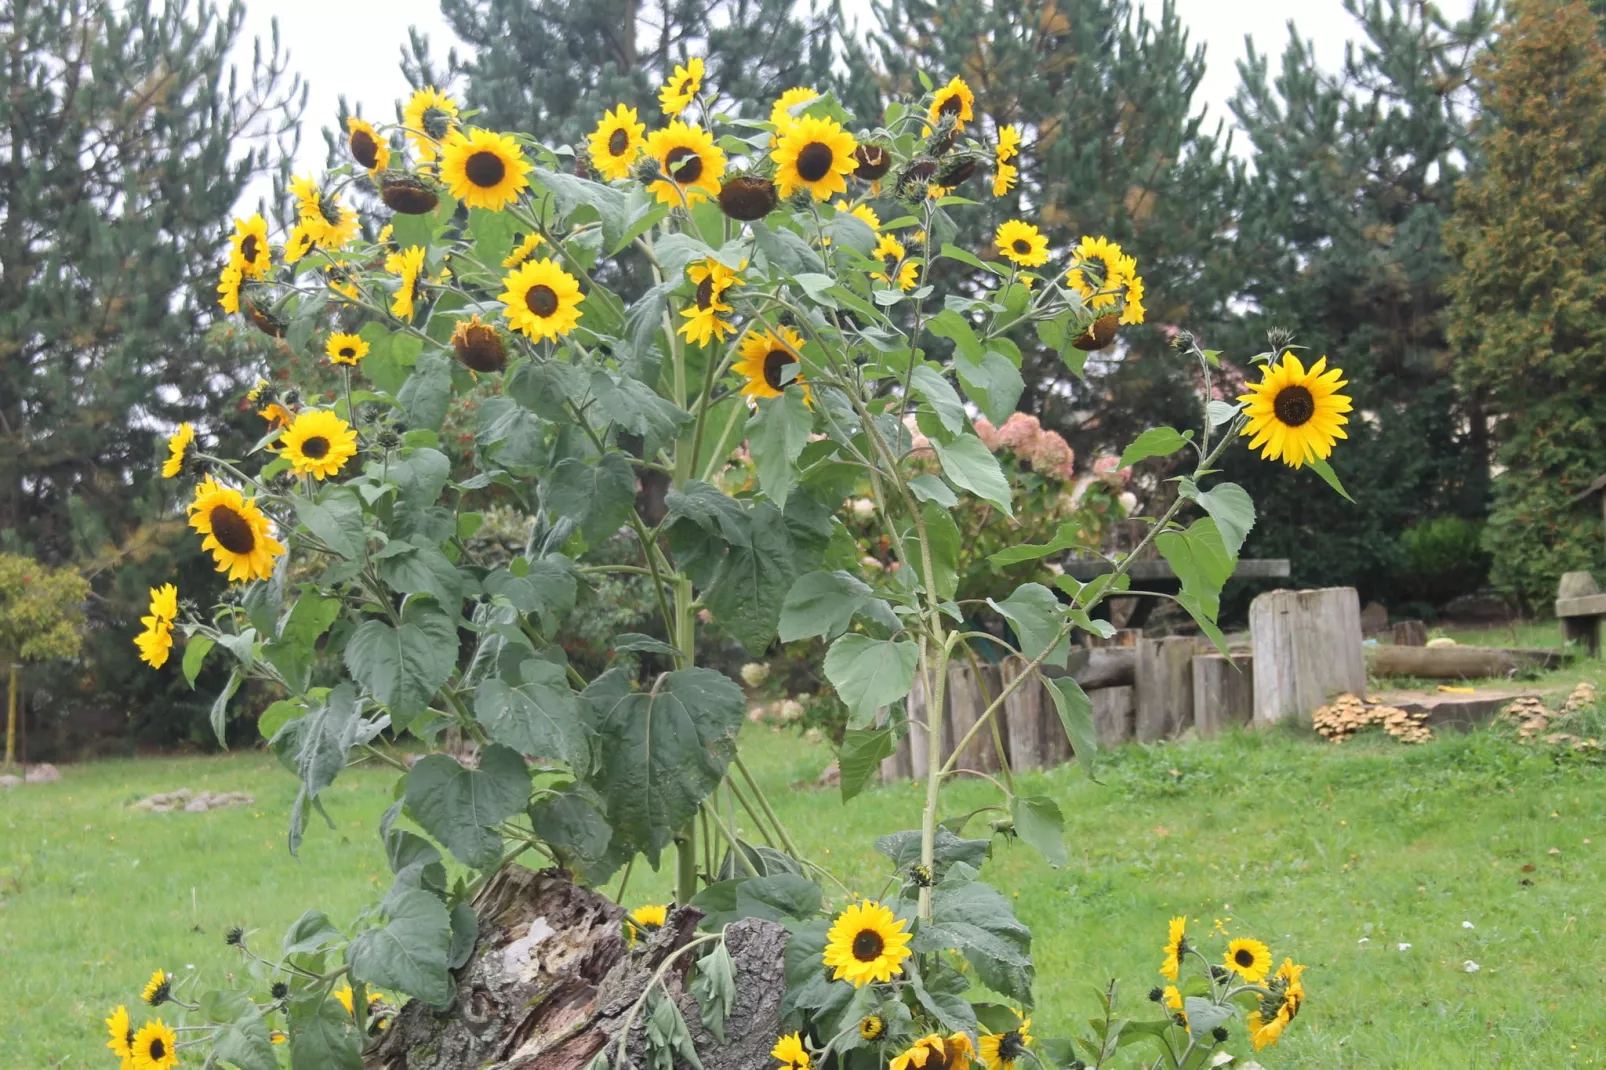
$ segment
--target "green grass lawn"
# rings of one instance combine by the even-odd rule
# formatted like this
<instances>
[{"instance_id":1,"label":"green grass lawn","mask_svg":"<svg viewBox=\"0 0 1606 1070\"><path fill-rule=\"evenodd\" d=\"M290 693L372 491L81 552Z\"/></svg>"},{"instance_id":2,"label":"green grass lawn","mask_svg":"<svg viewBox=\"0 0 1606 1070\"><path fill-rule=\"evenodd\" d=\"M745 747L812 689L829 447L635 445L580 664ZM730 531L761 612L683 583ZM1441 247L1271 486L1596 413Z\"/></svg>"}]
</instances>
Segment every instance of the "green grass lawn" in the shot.
<instances>
[{"instance_id":1,"label":"green grass lawn","mask_svg":"<svg viewBox=\"0 0 1606 1070\"><path fill-rule=\"evenodd\" d=\"M1122 978L1130 1012L1145 1014L1169 915L1187 913L1198 933L1220 918L1234 934L1256 935L1309 966L1307 1007L1281 1045L1261 1057L1267 1067L1577 1068L1606 1066L1606 1016L1599 1007L1606 974L1606 772L1475 733L1412 748L1363 738L1336 747L1272 731L1162 747L1126 747L1105 757L1095 783L1072 767L1021 777L1024 786L1055 796L1067 815L1071 866L1055 872L1024 846L999 844L984 876L1007 893L1036 935L1039 1004L1034 1029L1047 1036L1092 1012L1092 991L1112 975ZM284 927L310 905L344 923L384 890L390 879L373 829L396 783L393 772L353 769L325 797L338 828L315 824L297 861L284 852L283 824L294 793L290 775L261 753L220 757L126 760L67 767L62 782L0 793L0 1043L14 1067L109 1066L99 1020L116 1002L132 1003L152 968L219 977L240 965L222 939L231 924L262 930L257 947L276 947ZM834 792L787 787L814 777L831 755L791 733L752 727L742 740L749 763L807 853L864 893L878 893L887 871L870 846L876 834L917 824L920 793L913 784L872 790L845 807ZM139 795L182 787L250 791L257 805L205 814L154 815L124 808ZM669 885L666 873L636 877L626 898L635 903L660 896ZM988 793L974 781L951 790L950 812L979 804Z\"/></svg>"}]
</instances>

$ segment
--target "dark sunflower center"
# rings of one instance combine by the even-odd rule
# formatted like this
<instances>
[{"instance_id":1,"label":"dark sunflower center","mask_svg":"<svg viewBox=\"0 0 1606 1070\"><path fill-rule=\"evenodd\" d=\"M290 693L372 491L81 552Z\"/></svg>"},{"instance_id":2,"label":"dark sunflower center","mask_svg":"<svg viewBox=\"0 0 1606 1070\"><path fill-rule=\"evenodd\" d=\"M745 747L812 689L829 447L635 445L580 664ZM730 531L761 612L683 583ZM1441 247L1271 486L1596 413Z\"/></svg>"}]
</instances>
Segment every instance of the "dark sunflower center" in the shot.
<instances>
[{"instance_id":1,"label":"dark sunflower center","mask_svg":"<svg viewBox=\"0 0 1606 1070\"><path fill-rule=\"evenodd\" d=\"M350 135L349 148L354 159L366 168L373 169L378 163L378 143L368 131L359 129Z\"/></svg>"},{"instance_id":2,"label":"dark sunflower center","mask_svg":"<svg viewBox=\"0 0 1606 1070\"><path fill-rule=\"evenodd\" d=\"M797 158L796 167L799 175L807 182L816 182L822 179L830 172L834 159L833 150L827 145L817 142L811 142L800 151Z\"/></svg>"},{"instance_id":3,"label":"dark sunflower center","mask_svg":"<svg viewBox=\"0 0 1606 1070\"><path fill-rule=\"evenodd\" d=\"M322 436L312 436L305 440L300 450L305 456L315 460L323 459L329 453L330 443L328 439Z\"/></svg>"},{"instance_id":4,"label":"dark sunflower center","mask_svg":"<svg viewBox=\"0 0 1606 1070\"><path fill-rule=\"evenodd\" d=\"M674 92L676 96L681 96L687 95L691 92L692 78L688 76L676 85Z\"/></svg>"},{"instance_id":5,"label":"dark sunflower center","mask_svg":"<svg viewBox=\"0 0 1606 1070\"><path fill-rule=\"evenodd\" d=\"M680 145L669 150L665 157L665 170L676 182L683 185L696 182L701 176L703 169L703 162L700 156L692 149Z\"/></svg>"},{"instance_id":6,"label":"dark sunflower center","mask_svg":"<svg viewBox=\"0 0 1606 1070\"><path fill-rule=\"evenodd\" d=\"M881 956L885 946L882 936L873 930L861 930L854 938L851 946L854 957L861 962L872 962ZM775 356L773 352L766 360L766 377L769 378L769 359ZM771 385L779 389L779 385L772 381Z\"/></svg>"},{"instance_id":7,"label":"dark sunflower center","mask_svg":"<svg viewBox=\"0 0 1606 1070\"><path fill-rule=\"evenodd\" d=\"M1273 403L1274 412L1280 423L1292 427L1298 427L1308 422L1314 414L1315 405L1313 396L1307 387L1297 385L1291 385L1279 391Z\"/></svg>"},{"instance_id":8,"label":"dark sunflower center","mask_svg":"<svg viewBox=\"0 0 1606 1070\"><path fill-rule=\"evenodd\" d=\"M1241 949L1234 953L1234 962L1242 969L1247 969L1253 965L1255 960L1253 952L1248 949Z\"/></svg>"},{"instance_id":9,"label":"dark sunflower center","mask_svg":"<svg viewBox=\"0 0 1606 1070\"><path fill-rule=\"evenodd\" d=\"M963 100L960 95L954 94L949 97L939 106L938 110L939 114L953 115L957 116L963 111Z\"/></svg>"},{"instance_id":10,"label":"dark sunflower center","mask_svg":"<svg viewBox=\"0 0 1606 1070\"><path fill-rule=\"evenodd\" d=\"M482 188L492 188L501 183L506 175L506 165L499 155L488 151L478 151L469 156L464 165L464 172L469 181Z\"/></svg>"},{"instance_id":11,"label":"dark sunflower center","mask_svg":"<svg viewBox=\"0 0 1606 1070\"><path fill-rule=\"evenodd\" d=\"M165 1042L160 1038L153 1038L150 1042L149 1049L149 1053L151 1061L159 1061L165 1058L166 1052Z\"/></svg>"},{"instance_id":12,"label":"dark sunflower center","mask_svg":"<svg viewBox=\"0 0 1606 1070\"><path fill-rule=\"evenodd\" d=\"M444 110L434 107L429 107L424 112L422 118L422 125L425 133L431 137L438 140L445 137L451 127L451 116Z\"/></svg>"},{"instance_id":13,"label":"dark sunflower center","mask_svg":"<svg viewBox=\"0 0 1606 1070\"><path fill-rule=\"evenodd\" d=\"M351 359L355 357L356 352L354 347L349 345L341 347L338 353L343 358Z\"/></svg>"},{"instance_id":14,"label":"dark sunflower center","mask_svg":"<svg viewBox=\"0 0 1606 1070\"><path fill-rule=\"evenodd\" d=\"M706 310L710 307L714 299L714 285L712 273L699 283L696 292L696 303L698 308Z\"/></svg>"},{"instance_id":15,"label":"dark sunflower center","mask_svg":"<svg viewBox=\"0 0 1606 1070\"><path fill-rule=\"evenodd\" d=\"M529 290L525 297L526 306L533 313L542 318L550 317L558 310L559 302L556 292L546 285L536 285Z\"/></svg>"},{"instance_id":16,"label":"dark sunflower center","mask_svg":"<svg viewBox=\"0 0 1606 1070\"><path fill-rule=\"evenodd\" d=\"M1018 255L1026 255L1030 253L1031 249L1031 244L1027 241L1023 239L1015 239L1012 244L1013 251Z\"/></svg>"},{"instance_id":17,"label":"dark sunflower center","mask_svg":"<svg viewBox=\"0 0 1606 1070\"><path fill-rule=\"evenodd\" d=\"M616 157L624 154L629 144L629 137L625 129L616 129L609 137L607 144L609 154Z\"/></svg>"},{"instance_id":18,"label":"dark sunflower center","mask_svg":"<svg viewBox=\"0 0 1606 1070\"><path fill-rule=\"evenodd\" d=\"M254 234L249 234L242 241L240 249L243 259L248 263L255 260L258 252L259 245L257 236Z\"/></svg>"},{"instance_id":19,"label":"dark sunflower center","mask_svg":"<svg viewBox=\"0 0 1606 1070\"><path fill-rule=\"evenodd\" d=\"M1001 1061L1009 1062L1022 1058L1026 1052L1026 1046L1018 1030L1010 1030L1000 1037L998 1049L998 1054Z\"/></svg>"},{"instance_id":20,"label":"dark sunflower center","mask_svg":"<svg viewBox=\"0 0 1606 1070\"><path fill-rule=\"evenodd\" d=\"M779 391L783 390L785 385L781 377L786 368L797 363L795 356L790 351L783 349L773 349L767 353L764 359L763 372L766 383L772 389ZM869 937L875 940L876 951L869 957L873 958L880 951L880 937L870 932L866 932L855 938L854 953L862 958L859 954L860 941Z\"/></svg>"},{"instance_id":21,"label":"dark sunflower center","mask_svg":"<svg viewBox=\"0 0 1606 1070\"><path fill-rule=\"evenodd\" d=\"M924 1070L949 1070L954 1064L947 1049L946 1041L939 1040L931 1050L931 1054L925 1063Z\"/></svg>"},{"instance_id":22,"label":"dark sunflower center","mask_svg":"<svg viewBox=\"0 0 1606 1070\"><path fill-rule=\"evenodd\" d=\"M250 554L255 548L255 532L245 517L228 505L219 505L212 508L209 515L209 519L213 535L222 547L233 554Z\"/></svg>"}]
</instances>

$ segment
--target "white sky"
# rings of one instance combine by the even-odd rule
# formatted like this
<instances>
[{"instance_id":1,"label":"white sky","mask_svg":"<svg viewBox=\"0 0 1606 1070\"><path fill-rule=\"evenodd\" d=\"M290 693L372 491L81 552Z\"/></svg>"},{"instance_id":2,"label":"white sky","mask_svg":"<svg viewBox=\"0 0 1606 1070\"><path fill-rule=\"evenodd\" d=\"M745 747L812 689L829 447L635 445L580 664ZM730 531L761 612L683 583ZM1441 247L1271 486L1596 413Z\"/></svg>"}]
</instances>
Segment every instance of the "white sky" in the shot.
<instances>
[{"instance_id":1,"label":"white sky","mask_svg":"<svg viewBox=\"0 0 1606 1070\"><path fill-rule=\"evenodd\" d=\"M248 0L245 38L240 49L240 66L248 68L252 35L268 38L269 19L278 17L282 39L290 48L292 66L308 80L311 89L298 170L317 170L325 160L320 128L334 124L338 97L342 92L368 116L391 117L394 102L408 92L398 61L411 24L429 35L434 55L443 60L449 46L460 45L440 15L438 0ZM1176 0L1177 12L1196 40L1207 45L1207 74L1195 104L1207 105L1210 115L1231 118L1226 105L1238 82L1234 61L1244 56L1244 36L1251 33L1259 50L1279 56L1287 40L1287 21L1294 10L1300 34L1316 42L1318 62L1332 70L1342 61L1344 42L1360 32L1338 0L1309 0L1297 5L1267 0ZM844 0L851 21L870 24L868 0ZM1460 17L1470 6L1469 0L1442 0L1441 9L1451 17Z\"/></svg>"}]
</instances>

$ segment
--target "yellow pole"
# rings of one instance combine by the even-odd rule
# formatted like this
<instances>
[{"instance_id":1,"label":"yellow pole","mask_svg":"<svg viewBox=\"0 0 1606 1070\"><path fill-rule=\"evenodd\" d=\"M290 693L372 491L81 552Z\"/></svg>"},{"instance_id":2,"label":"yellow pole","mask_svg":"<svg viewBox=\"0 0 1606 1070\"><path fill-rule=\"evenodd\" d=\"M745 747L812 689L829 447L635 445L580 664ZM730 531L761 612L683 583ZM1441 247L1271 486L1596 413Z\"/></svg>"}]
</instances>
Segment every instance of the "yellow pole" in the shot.
<instances>
[{"instance_id":1,"label":"yellow pole","mask_svg":"<svg viewBox=\"0 0 1606 1070\"><path fill-rule=\"evenodd\" d=\"M18 698L18 666L12 663L9 667L8 708L6 731L5 759L4 766L10 768L15 762Z\"/></svg>"}]
</instances>

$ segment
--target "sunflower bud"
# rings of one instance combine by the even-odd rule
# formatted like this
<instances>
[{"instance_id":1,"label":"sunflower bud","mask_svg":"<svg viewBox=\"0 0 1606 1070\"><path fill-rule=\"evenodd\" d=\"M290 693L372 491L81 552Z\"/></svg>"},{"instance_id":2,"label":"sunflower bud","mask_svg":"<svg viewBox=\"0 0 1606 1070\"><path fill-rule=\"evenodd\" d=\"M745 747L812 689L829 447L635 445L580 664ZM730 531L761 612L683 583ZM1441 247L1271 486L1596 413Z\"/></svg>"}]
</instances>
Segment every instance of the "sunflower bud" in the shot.
<instances>
[{"instance_id":1,"label":"sunflower bud","mask_svg":"<svg viewBox=\"0 0 1606 1070\"><path fill-rule=\"evenodd\" d=\"M658 159L644 154L632 167L632 176L644 185L649 185L664 178Z\"/></svg>"},{"instance_id":2,"label":"sunflower bud","mask_svg":"<svg viewBox=\"0 0 1606 1070\"><path fill-rule=\"evenodd\" d=\"M242 928L238 927L233 927L228 930L225 935L225 943L229 946L243 946L243 941L244 933Z\"/></svg>"},{"instance_id":3,"label":"sunflower bud","mask_svg":"<svg viewBox=\"0 0 1606 1070\"><path fill-rule=\"evenodd\" d=\"M918 863L910 866L910 881L918 887L932 887L935 883L934 875L931 867Z\"/></svg>"},{"instance_id":4,"label":"sunflower bud","mask_svg":"<svg viewBox=\"0 0 1606 1070\"><path fill-rule=\"evenodd\" d=\"M941 156L950 150L957 138L959 130L959 121L955 114L945 111L941 115L939 121L927 138L926 151L930 156Z\"/></svg>"},{"instance_id":5,"label":"sunflower bud","mask_svg":"<svg viewBox=\"0 0 1606 1070\"><path fill-rule=\"evenodd\" d=\"M1169 343L1172 348L1179 350L1190 350L1196 345L1196 338L1193 333L1185 329L1180 329Z\"/></svg>"},{"instance_id":6,"label":"sunflower bud","mask_svg":"<svg viewBox=\"0 0 1606 1070\"><path fill-rule=\"evenodd\" d=\"M857 165L853 176L867 182L879 181L890 169L893 162L891 154L883 145L863 141L855 150L854 157Z\"/></svg>"},{"instance_id":7,"label":"sunflower bud","mask_svg":"<svg viewBox=\"0 0 1606 1070\"><path fill-rule=\"evenodd\" d=\"M1150 1002L1158 1003L1162 1001L1164 997L1164 991L1157 986L1150 989L1148 994L1148 998Z\"/></svg>"},{"instance_id":8,"label":"sunflower bud","mask_svg":"<svg viewBox=\"0 0 1606 1070\"><path fill-rule=\"evenodd\" d=\"M384 203L394 211L402 214L419 215L433 211L439 202L439 197L432 185L417 175L397 170L390 170L382 173L379 179L381 197Z\"/></svg>"},{"instance_id":9,"label":"sunflower bud","mask_svg":"<svg viewBox=\"0 0 1606 1070\"><path fill-rule=\"evenodd\" d=\"M914 159L898 173L896 181L896 193L899 198L910 201L919 201L925 197L927 187L938 170L938 161L930 156L922 156Z\"/></svg>"},{"instance_id":10,"label":"sunflower bud","mask_svg":"<svg viewBox=\"0 0 1606 1070\"><path fill-rule=\"evenodd\" d=\"M717 198L720 208L728 217L744 222L761 220L778 206L778 197L773 182L767 178L750 172L743 172L725 181Z\"/></svg>"},{"instance_id":11,"label":"sunflower bud","mask_svg":"<svg viewBox=\"0 0 1606 1070\"><path fill-rule=\"evenodd\" d=\"M1115 338L1119 323L1118 315L1110 313L1098 317L1083 333L1073 340L1072 344L1077 348L1089 352L1096 352L1109 346Z\"/></svg>"},{"instance_id":12,"label":"sunflower bud","mask_svg":"<svg viewBox=\"0 0 1606 1070\"><path fill-rule=\"evenodd\" d=\"M1223 1026L1217 1026L1212 1030L1211 1035L1216 1042L1221 1043L1226 1042L1229 1036L1229 1031Z\"/></svg>"},{"instance_id":13,"label":"sunflower bud","mask_svg":"<svg viewBox=\"0 0 1606 1070\"><path fill-rule=\"evenodd\" d=\"M476 314L468 320L459 320L450 340L457 358L462 364L476 372L489 373L501 371L506 366L506 355L504 343L494 327L483 323Z\"/></svg>"},{"instance_id":14,"label":"sunflower bud","mask_svg":"<svg viewBox=\"0 0 1606 1070\"><path fill-rule=\"evenodd\" d=\"M386 427L380 430L376 438L377 445L383 450L388 451L398 449L402 444L402 437L394 428Z\"/></svg>"},{"instance_id":15,"label":"sunflower bud","mask_svg":"<svg viewBox=\"0 0 1606 1070\"><path fill-rule=\"evenodd\" d=\"M1280 327L1273 327L1267 331L1268 346L1274 352L1279 352L1285 350L1293 343L1294 333L1291 329Z\"/></svg>"},{"instance_id":16,"label":"sunflower bud","mask_svg":"<svg viewBox=\"0 0 1606 1070\"><path fill-rule=\"evenodd\" d=\"M276 1000L281 1000L287 997L289 993L289 985L284 982L275 982L270 989L270 996Z\"/></svg>"}]
</instances>

